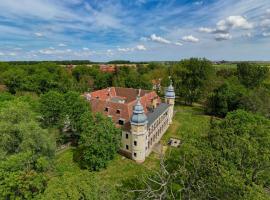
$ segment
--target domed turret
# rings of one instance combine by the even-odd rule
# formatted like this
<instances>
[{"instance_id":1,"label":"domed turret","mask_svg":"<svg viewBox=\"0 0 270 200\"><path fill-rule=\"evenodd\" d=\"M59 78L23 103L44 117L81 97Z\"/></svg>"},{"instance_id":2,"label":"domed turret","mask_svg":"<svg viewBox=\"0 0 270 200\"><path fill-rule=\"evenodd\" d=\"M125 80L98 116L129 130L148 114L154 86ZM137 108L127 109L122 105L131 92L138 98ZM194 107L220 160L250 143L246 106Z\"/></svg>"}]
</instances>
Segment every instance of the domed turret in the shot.
<instances>
[{"instance_id":1,"label":"domed turret","mask_svg":"<svg viewBox=\"0 0 270 200\"><path fill-rule=\"evenodd\" d=\"M175 96L174 87L172 85L172 80L170 84L170 85L167 89L165 94L165 98L172 99L173 98L174 100Z\"/></svg>"},{"instance_id":2,"label":"domed turret","mask_svg":"<svg viewBox=\"0 0 270 200\"><path fill-rule=\"evenodd\" d=\"M137 98L137 102L136 104L133 108L133 114L131 120L131 124L134 125L144 125L148 123L147 118L144 112L144 109L140 101L140 97Z\"/></svg>"}]
</instances>

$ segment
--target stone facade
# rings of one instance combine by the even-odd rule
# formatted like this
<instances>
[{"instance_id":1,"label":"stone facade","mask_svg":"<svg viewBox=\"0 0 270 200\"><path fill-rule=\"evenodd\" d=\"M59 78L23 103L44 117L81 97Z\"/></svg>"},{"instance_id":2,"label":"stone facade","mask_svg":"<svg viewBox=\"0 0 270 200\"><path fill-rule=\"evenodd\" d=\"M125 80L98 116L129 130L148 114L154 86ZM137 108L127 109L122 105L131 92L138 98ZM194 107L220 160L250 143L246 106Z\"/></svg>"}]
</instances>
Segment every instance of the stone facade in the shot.
<instances>
[{"instance_id":1,"label":"stone facade","mask_svg":"<svg viewBox=\"0 0 270 200\"><path fill-rule=\"evenodd\" d=\"M117 126L122 128L122 144L121 153L127 157L132 159L140 163L144 162L145 158L150 154L155 144L157 144L172 122L173 113L174 111L175 95L172 83L167 89L165 95L165 101L163 104L154 91L139 90L124 88L112 88L91 93L85 94L86 98L90 101L94 112L102 112L113 119ZM119 123L121 119L123 123ZM121 115L121 112L126 112Z\"/></svg>"}]
</instances>

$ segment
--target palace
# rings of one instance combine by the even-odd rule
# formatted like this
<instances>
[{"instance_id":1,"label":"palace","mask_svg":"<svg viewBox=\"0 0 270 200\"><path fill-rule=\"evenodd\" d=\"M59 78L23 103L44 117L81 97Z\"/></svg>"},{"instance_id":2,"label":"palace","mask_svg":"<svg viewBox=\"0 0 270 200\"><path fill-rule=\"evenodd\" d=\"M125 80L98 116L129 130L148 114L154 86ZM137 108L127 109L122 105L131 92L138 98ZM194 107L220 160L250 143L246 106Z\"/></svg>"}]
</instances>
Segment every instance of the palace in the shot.
<instances>
[{"instance_id":1,"label":"palace","mask_svg":"<svg viewBox=\"0 0 270 200\"><path fill-rule=\"evenodd\" d=\"M122 142L121 153L127 157L132 159L139 163L144 162L145 158L150 154L155 144L157 144L172 122L175 99L175 93L172 84L170 84L165 93L165 102L162 102L159 96L153 91L141 90L129 88L113 87L96 91L89 93L85 93L84 95L91 105L93 112L100 112L111 118L116 125L122 129Z\"/></svg>"}]
</instances>

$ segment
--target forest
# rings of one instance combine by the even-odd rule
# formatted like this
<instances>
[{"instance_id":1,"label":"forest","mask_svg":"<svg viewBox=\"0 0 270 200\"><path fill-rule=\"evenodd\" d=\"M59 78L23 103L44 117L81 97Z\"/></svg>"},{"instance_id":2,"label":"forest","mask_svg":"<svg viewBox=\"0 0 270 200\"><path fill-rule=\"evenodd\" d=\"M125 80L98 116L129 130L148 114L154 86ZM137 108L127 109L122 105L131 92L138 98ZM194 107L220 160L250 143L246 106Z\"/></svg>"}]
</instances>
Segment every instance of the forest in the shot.
<instances>
[{"instance_id":1,"label":"forest","mask_svg":"<svg viewBox=\"0 0 270 200\"><path fill-rule=\"evenodd\" d=\"M69 62L6 63L0 62L0 199L8 200L27 199L68 199L72 200L105 199L194 199L202 200L211 199L239 200L270 199L270 67L265 63L238 62L233 65L215 64L204 58L189 58L178 62L156 63L137 63L135 67L125 66L117 67L114 73L100 72L98 63L91 66L85 61L72 68L64 66ZM145 163L140 165L121 157L118 153L120 147L121 131L115 127L112 121L101 114L92 114L89 103L81 96L83 93L113 86L152 90L154 80L160 80L161 87L155 90L162 97L171 77L176 94L176 112L173 124L161 140L165 147L170 136L178 137L182 142L179 148L168 147L164 155L151 155ZM118 61L127 65L129 61Z\"/></svg>"}]
</instances>

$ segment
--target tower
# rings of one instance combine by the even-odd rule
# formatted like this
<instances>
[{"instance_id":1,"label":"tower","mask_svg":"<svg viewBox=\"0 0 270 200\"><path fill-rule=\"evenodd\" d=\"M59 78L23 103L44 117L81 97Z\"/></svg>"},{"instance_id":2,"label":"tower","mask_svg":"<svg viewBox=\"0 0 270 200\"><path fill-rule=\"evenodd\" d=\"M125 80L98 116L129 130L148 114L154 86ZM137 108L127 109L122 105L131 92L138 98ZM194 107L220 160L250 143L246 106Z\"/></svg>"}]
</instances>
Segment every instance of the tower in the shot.
<instances>
[{"instance_id":1,"label":"tower","mask_svg":"<svg viewBox=\"0 0 270 200\"><path fill-rule=\"evenodd\" d=\"M172 86L172 82L171 80L170 85L167 89L165 95L165 102L170 105L169 110L169 124L173 123L172 122L173 114L174 111L175 97L174 87Z\"/></svg>"},{"instance_id":2,"label":"tower","mask_svg":"<svg viewBox=\"0 0 270 200\"><path fill-rule=\"evenodd\" d=\"M144 112L144 109L140 101L140 97L137 97L137 101L136 104L133 108L133 114L131 118L131 132L132 152L132 159L140 163L144 162L146 154L146 146L147 128L147 124L148 122L147 117Z\"/></svg>"}]
</instances>

